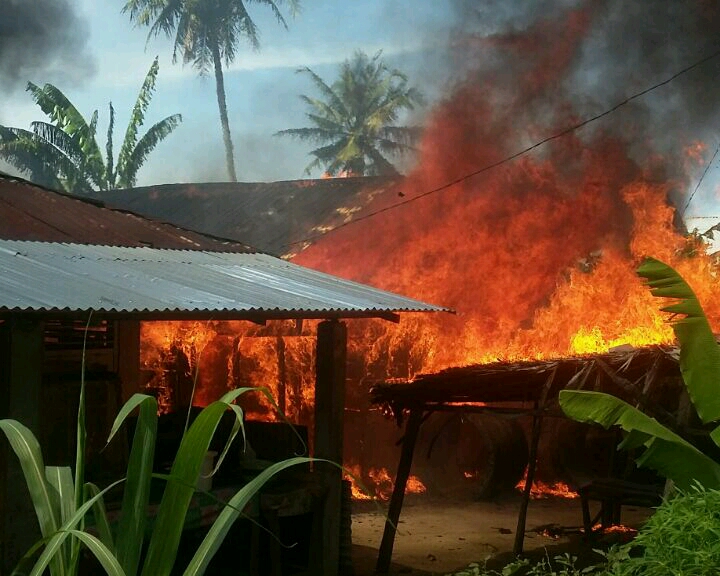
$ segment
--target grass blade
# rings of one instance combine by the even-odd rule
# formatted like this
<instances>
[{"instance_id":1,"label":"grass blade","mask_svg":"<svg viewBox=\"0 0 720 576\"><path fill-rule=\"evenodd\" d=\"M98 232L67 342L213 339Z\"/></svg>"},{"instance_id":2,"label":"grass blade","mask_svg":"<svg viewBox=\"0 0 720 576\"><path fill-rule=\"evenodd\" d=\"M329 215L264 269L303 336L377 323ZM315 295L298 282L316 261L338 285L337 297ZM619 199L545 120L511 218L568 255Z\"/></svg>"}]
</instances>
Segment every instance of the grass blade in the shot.
<instances>
[{"instance_id":1,"label":"grass blade","mask_svg":"<svg viewBox=\"0 0 720 576\"><path fill-rule=\"evenodd\" d=\"M70 518L75 510L74 487L72 472L70 467L66 467L47 466L45 471L48 482L54 489L54 497L57 501L56 508L59 512L59 523L62 524ZM61 562L73 558L73 546L69 542L64 548L60 556ZM69 572L72 572L73 564L67 567Z\"/></svg>"},{"instance_id":2,"label":"grass blade","mask_svg":"<svg viewBox=\"0 0 720 576\"><path fill-rule=\"evenodd\" d=\"M139 416L136 424L131 451L128 462L127 481L123 494L120 520L116 540L117 557L127 576L133 576L137 573L140 556L145 535L146 520L153 469L155 444L157 435L157 400L149 395L135 394L122 408L115 421L108 442L113 437L124 420L135 408L139 406Z\"/></svg>"},{"instance_id":3,"label":"grass blade","mask_svg":"<svg viewBox=\"0 0 720 576\"><path fill-rule=\"evenodd\" d=\"M86 514L105 493L126 481L123 479L113 483L88 500L57 530L51 535L45 548L31 571L30 576L41 576L49 563L56 559L57 555L61 553L62 547L69 537L77 532L74 527L83 520Z\"/></svg>"},{"instance_id":4,"label":"grass blade","mask_svg":"<svg viewBox=\"0 0 720 576\"><path fill-rule=\"evenodd\" d=\"M98 532L101 541L111 552L115 551L112 533L108 519L103 497L100 494L100 490L95 484L88 482L86 485L86 498L90 499L95 497L99 497L95 501L92 509L95 522L95 526Z\"/></svg>"},{"instance_id":5,"label":"grass blade","mask_svg":"<svg viewBox=\"0 0 720 576\"><path fill-rule=\"evenodd\" d=\"M119 563L115 557L98 538L84 531L74 529L62 530L58 535L63 534L66 538L72 536L78 544L83 543L90 550L100 563L108 576L126 576ZM41 576L47 565L47 559L46 554L50 554L51 546L48 545L38 561L33 568L29 576Z\"/></svg>"},{"instance_id":6,"label":"grass blade","mask_svg":"<svg viewBox=\"0 0 720 576\"><path fill-rule=\"evenodd\" d=\"M174 564L187 511L194 492L194 487L199 477L202 464L218 424L227 407L226 402L216 401L202 410L183 437L172 467L169 479L162 497L142 574L144 576L165 576L169 574Z\"/></svg>"},{"instance_id":7,"label":"grass blade","mask_svg":"<svg viewBox=\"0 0 720 576\"><path fill-rule=\"evenodd\" d=\"M263 471L255 478L249 482L234 495L223 509L198 548L196 552L185 571L183 576L197 576L202 575L220 546L227 533L232 525L250 501L272 476L294 465L303 464L313 461L318 462L323 460L316 460L306 457L295 457L272 465Z\"/></svg>"},{"instance_id":8,"label":"grass blade","mask_svg":"<svg viewBox=\"0 0 720 576\"><path fill-rule=\"evenodd\" d=\"M60 511L53 506L53 488L46 480L44 463L39 444L31 431L20 423L14 420L0 420L0 428L5 434L20 463L24 477L38 521L43 538L49 538L57 531L60 521ZM51 572L55 576L65 574L63 557L60 555L54 558Z\"/></svg>"}]
</instances>

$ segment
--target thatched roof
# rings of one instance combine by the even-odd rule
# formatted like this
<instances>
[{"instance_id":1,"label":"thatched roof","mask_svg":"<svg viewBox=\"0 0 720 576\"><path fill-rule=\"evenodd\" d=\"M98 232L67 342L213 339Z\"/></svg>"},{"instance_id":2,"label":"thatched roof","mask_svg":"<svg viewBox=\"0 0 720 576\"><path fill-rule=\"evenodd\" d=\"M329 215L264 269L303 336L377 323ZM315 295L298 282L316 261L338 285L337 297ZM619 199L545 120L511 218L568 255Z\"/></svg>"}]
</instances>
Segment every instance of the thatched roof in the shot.
<instances>
[{"instance_id":1,"label":"thatched roof","mask_svg":"<svg viewBox=\"0 0 720 576\"><path fill-rule=\"evenodd\" d=\"M498 362L449 368L436 373L419 375L409 381L401 382L394 381L381 383L371 388L371 402L389 408L398 418L405 410L443 410L461 405L511 403L539 403L547 386L547 398L554 399L562 388L603 390L650 407L652 412L666 413L667 409L659 407L662 383L670 381L675 389L680 375L678 362L679 350L670 346L650 346L641 348L625 348L602 354L533 361Z\"/></svg>"}]
</instances>

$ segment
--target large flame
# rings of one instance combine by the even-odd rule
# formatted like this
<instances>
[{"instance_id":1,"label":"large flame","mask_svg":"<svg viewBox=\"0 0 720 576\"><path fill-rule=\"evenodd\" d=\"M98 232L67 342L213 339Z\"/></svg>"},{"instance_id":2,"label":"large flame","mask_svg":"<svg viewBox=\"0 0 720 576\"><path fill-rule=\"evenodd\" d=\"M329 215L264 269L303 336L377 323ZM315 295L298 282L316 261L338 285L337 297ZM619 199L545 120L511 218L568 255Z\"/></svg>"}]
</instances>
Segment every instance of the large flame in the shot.
<instances>
[{"instance_id":1,"label":"large flame","mask_svg":"<svg viewBox=\"0 0 720 576\"><path fill-rule=\"evenodd\" d=\"M561 137L530 153L461 181L459 177L499 162L517 150L581 116L577 97L561 89L567 82L565 75L593 19L593 2L557 21L542 21L524 33L482 39L485 66L457 85L453 93L432 111L427 122L417 166L398 186L375 198L358 217L377 214L329 233L293 259L300 264L458 310L458 315L404 316L399 326L379 322L353 326L356 346L373 351L369 362L376 376L410 376L418 372L501 359L532 359L606 351L621 344L638 345L672 342L672 333L654 300L634 272L644 256L654 256L676 267L696 289L715 327L720 316L715 268L704 247L686 238L671 201L687 191L691 176L700 173L704 148L702 142L677 139L674 156L659 156L646 141L637 142L643 128L609 121ZM456 183L432 194L425 193L451 182ZM405 205L383 210L400 201ZM470 44L462 46L472 55Z\"/></svg>"}]
</instances>

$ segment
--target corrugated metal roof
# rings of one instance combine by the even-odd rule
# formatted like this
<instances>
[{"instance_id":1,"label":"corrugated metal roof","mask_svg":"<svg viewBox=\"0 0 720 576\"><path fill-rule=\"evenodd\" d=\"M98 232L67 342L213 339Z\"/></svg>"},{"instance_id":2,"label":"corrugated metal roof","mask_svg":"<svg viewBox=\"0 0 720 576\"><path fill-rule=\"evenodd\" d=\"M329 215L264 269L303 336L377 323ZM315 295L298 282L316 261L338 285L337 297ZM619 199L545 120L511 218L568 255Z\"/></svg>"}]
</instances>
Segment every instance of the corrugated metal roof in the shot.
<instances>
[{"instance_id":1,"label":"corrugated metal roof","mask_svg":"<svg viewBox=\"0 0 720 576\"><path fill-rule=\"evenodd\" d=\"M330 229L348 220L377 195L385 194L396 199L404 181L397 177L352 177L253 183L189 183L167 184L94 193L96 197L110 205L205 233L246 242L262 251L278 255L297 251L298 247L289 244L316 235L319 230Z\"/></svg>"},{"instance_id":2,"label":"corrugated metal roof","mask_svg":"<svg viewBox=\"0 0 720 576\"><path fill-rule=\"evenodd\" d=\"M149 246L158 248L245 252L257 250L239 242L214 237L160 221L155 221L121 210L106 208L103 203L96 200L85 199L46 189L23 180L0 174L0 239L130 246ZM110 198L114 192L105 192Z\"/></svg>"},{"instance_id":3,"label":"corrugated metal roof","mask_svg":"<svg viewBox=\"0 0 720 576\"><path fill-rule=\"evenodd\" d=\"M263 315L270 317L373 316L405 311L442 311L446 309L322 273L261 253L230 253L0 240L0 312L79 311L93 310L110 313L164 316L169 313L223 313L223 317Z\"/></svg>"}]
</instances>

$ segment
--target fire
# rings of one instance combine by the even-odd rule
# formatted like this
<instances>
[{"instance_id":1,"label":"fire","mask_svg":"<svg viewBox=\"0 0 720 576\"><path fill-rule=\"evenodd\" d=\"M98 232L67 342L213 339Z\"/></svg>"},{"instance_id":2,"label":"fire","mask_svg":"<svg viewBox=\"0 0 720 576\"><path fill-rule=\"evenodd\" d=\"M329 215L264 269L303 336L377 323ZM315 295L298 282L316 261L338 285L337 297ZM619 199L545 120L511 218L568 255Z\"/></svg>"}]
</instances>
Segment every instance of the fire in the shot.
<instances>
[{"instance_id":1,"label":"fire","mask_svg":"<svg viewBox=\"0 0 720 576\"><path fill-rule=\"evenodd\" d=\"M346 474L345 479L351 482L352 499L357 500L375 500L385 501L389 500L392 494L394 487L394 481L388 470L384 468L370 468L365 476L363 475L361 467L355 463L355 465L345 466L351 474ZM426 488L420 479L412 475L409 477L406 485L405 494L421 494L426 492ZM363 486L358 485L357 479L361 479ZM368 493L372 490L373 494Z\"/></svg>"},{"instance_id":2,"label":"fire","mask_svg":"<svg viewBox=\"0 0 720 576\"><path fill-rule=\"evenodd\" d=\"M558 498L574 499L579 497L579 494L571 488L565 482L559 481L548 483L535 479L532 486L530 494L531 499ZM527 468L524 475L515 488L521 492L525 490L527 477Z\"/></svg>"},{"instance_id":3,"label":"fire","mask_svg":"<svg viewBox=\"0 0 720 576\"><path fill-rule=\"evenodd\" d=\"M314 400L314 337L308 333L297 334L293 327L280 323L262 328L243 322L146 322L141 324L141 369L145 375L146 389L158 396L161 413L180 409L190 403L190 395L194 386L193 405L204 406L215 400L228 390L242 386L266 389L272 401L263 393L243 395L240 402L249 417L276 421L282 412L296 423L308 424L312 415Z\"/></svg>"},{"instance_id":4,"label":"fire","mask_svg":"<svg viewBox=\"0 0 720 576\"><path fill-rule=\"evenodd\" d=\"M466 63L478 49L478 64L428 116L416 168L403 181L375 197L356 217L374 216L333 231L294 257L296 263L458 310L458 315L404 315L399 325L369 321L351 326L354 345L366 355L367 372L377 378L406 377L454 366L503 360L537 359L603 352L621 345L639 346L673 342L673 334L657 303L634 272L644 256L654 256L676 267L696 289L714 327L720 327L720 292L716 268L705 247L688 240L674 205L697 179L700 157L708 153L703 142L678 139L674 149L664 155L637 141L638 135L615 121L563 136L524 156L503 161L525 145L585 117L578 101L560 89L595 16L590 2L560 18L543 20L523 31L462 44ZM397 203L401 191L406 204L384 210Z\"/></svg>"}]
</instances>

